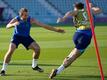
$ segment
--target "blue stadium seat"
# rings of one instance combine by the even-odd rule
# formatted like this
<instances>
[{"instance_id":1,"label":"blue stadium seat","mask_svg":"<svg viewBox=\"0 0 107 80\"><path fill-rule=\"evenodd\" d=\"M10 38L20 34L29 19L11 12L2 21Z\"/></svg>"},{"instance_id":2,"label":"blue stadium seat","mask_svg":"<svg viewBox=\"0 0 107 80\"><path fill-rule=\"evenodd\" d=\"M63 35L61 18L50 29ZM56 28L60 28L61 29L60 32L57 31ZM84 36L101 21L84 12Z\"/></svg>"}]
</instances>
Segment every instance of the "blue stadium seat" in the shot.
<instances>
[{"instance_id":1,"label":"blue stadium seat","mask_svg":"<svg viewBox=\"0 0 107 80\"><path fill-rule=\"evenodd\" d=\"M1 0L8 4L9 7L14 10L14 12L18 14L19 9L23 7L26 7L28 9L31 16L38 19L39 20L46 23L55 23L57 18L60 16L53 13L48 9L47 8L46 6L41 4L39 1L40 0ZM63 15L68 11L74 10L73 9L73 4L76 2L84 2L85 4L84 0L44 0L48 5L62 15ZM98 6L102 8L100 9L102 9L104 14L107 15L107 4L106 6L107 0L92 0L93 3Z\"/></svg>"},{"instance_id":2,"label":"blue stadium seat","mask_svg":"<svg viewBox=\"0 0 107 80\"><path fill-rule=\"evenodd\" d=\"M38 19L39 20L43 22L50 23L55 22L57 17L53 14L48 11L50 10L48 10L36 0L3 0L13 9L14 9L15 12L18 13L19 9L23 7L25 7L29 10L29 14L33 17Z\"/></svg>"}]
</instances>

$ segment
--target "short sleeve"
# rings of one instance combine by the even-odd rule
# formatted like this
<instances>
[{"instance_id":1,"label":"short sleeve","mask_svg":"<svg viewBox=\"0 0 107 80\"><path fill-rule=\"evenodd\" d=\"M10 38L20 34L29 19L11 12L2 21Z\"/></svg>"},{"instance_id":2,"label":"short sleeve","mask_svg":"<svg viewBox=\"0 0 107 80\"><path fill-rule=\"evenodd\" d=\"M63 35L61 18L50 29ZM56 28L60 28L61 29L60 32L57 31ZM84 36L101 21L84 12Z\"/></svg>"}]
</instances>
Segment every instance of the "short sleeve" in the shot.
<instances>
[{"instance_id":1,"label":"short sleeve","mask_svg":"<svg viewBox=\"0 0 107 80\"><path fill-rule=\"evenodd\" d=\"M15 19L19 21L20 21L20 17L18 16L16 16Z\"/></svg>"}]
</instances>

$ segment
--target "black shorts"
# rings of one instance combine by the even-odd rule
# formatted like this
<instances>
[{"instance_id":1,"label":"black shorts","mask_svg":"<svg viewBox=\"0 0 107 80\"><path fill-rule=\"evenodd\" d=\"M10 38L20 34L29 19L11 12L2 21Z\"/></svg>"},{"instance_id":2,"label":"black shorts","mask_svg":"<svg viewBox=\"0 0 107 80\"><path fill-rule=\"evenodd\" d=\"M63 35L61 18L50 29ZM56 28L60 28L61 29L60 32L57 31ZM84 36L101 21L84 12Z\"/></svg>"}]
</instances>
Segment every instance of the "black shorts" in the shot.
<instances>
[{"instance_id":1,"label":"black shorts","mask_svg":"<svg viewBox=\"0 0 107 80\"><path fill-rule=\"evenodd\" d=\"M32 42L35 42L32 38L31 36L26 37L17 35L14 35L11 41L11 43L14 43L18 49L18 45L21 44L28 50L30 48L28 48Z\"/></svg>"}]
</instances>

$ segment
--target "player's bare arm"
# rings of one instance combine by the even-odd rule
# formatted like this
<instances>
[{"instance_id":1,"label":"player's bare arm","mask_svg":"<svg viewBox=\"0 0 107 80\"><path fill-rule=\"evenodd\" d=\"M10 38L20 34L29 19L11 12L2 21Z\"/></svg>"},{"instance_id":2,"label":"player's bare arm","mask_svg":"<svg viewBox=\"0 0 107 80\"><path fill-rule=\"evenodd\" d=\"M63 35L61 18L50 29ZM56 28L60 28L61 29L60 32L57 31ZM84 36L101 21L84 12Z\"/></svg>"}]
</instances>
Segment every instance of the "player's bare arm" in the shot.
<instances>
[{"instance_id":1,"label":"player's bare arm","mask_svg":"<svg viewBox=\"0 0 107 80\"><path fill-rule=\"evenodd\" d=\"M13 18L6 26L7 29L11 28L19 24L20 23L16 20L18 19Z\"/></svg>"},{"instance_id":2,"label":"player's bare arm","mask_svg":"<svg viewBox=\"0 0 107 80\"><path fill-rule=\"evenodd\" d=\"M65 31L64 30L59 28L55 28L51 26L44 24L34 19L31 19L31 23L34 23L35 24L48 30L55 31L55 32L64 33Z\"/></svg>"},{"instance_id":3,"label":"player's bare arm","mask_svg":"<svg viewBox=\"0 0 107 80\"><path fill-rule=\"evenodd\" d=\"M71 16L75 16L77 12L78 11L71 11L73 12L70 11L66 13L63 18L58 18L57 23L62 22L64 22L67 18Z\"/></svg>"},{"instance_id":4,"label":"player's bare arm","mask_svg":"<svg viewBox=\"0 0 107 80\"><path fill-rule=\"evenodd\" d=\"M92 3L89 3L90 7L91 8L93 13L96 14L98 14L102 12L101 8L97 7L94 7Z\"/></svg>"},{"instance_id":5,"label":"player's bare arm","mask_svg":"<svg viewBox=\"0 0 107 80\"><path fill-rule=\"evenodd\" d=\"M92 10L94 14L98 14L102 12L102 10L98 7L92 7Z\"/></svg>"}]
</instances>

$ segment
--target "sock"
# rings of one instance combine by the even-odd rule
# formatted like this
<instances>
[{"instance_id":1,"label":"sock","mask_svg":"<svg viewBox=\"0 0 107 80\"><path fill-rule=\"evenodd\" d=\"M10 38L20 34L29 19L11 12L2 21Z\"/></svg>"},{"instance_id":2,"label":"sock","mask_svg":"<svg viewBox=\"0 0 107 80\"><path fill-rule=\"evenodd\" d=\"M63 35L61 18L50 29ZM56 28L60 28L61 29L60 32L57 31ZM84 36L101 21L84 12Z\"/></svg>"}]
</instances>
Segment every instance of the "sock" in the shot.
<instances>
[{"instance_id":1,"label":"sock","mask_svg":"<svg viewBox=\"0 0 107 80\"><path fill-rule=\"evenodd\" d=\"M38 63L37 59L33 59L32 62L32 68L35 68L37 65L37 61Z\"/></svg>"},{"instance_id":2,"label":"sock","mask_svg":"<svg viewBox=\"0 0 107 80\"><path fill-rule=\"evenodd\" d=\"M2 69L0 69L6 71L8 63L3 63Z\"/></svg>"},{"instance_id":3,"label":"sock","mask_svg":"<svg viewBox=\"0 0 107 80\"><path fill-rule=\"evenodd\" d=\"M57 74L60 74L65 68L62 64L57 70Z\"/></svg>"}]
</instances>

